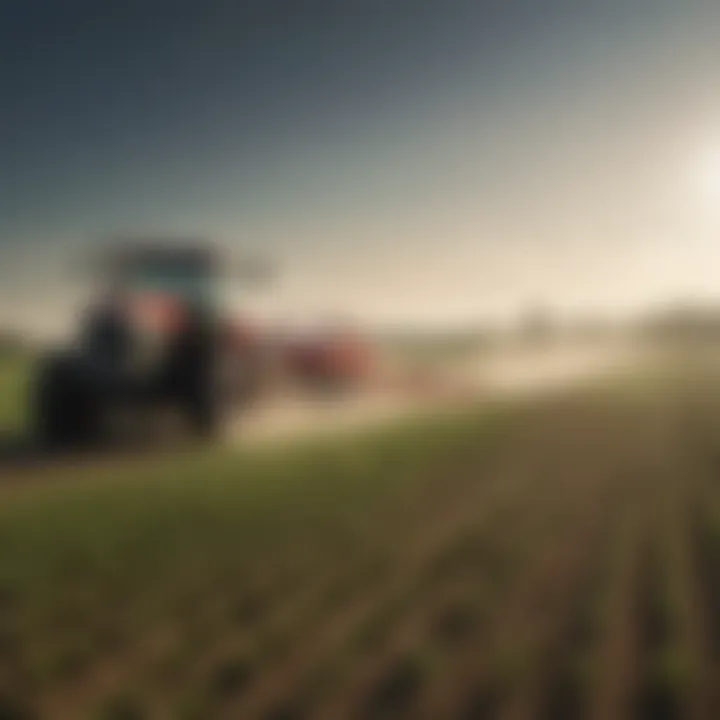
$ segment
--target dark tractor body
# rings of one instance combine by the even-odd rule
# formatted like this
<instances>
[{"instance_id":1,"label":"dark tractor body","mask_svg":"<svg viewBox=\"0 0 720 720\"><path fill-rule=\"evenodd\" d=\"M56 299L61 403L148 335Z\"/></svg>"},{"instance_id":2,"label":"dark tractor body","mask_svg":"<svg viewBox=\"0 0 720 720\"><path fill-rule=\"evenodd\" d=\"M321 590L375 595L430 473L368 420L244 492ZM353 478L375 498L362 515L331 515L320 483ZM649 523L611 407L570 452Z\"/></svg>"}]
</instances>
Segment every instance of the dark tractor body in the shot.
<instances>
[{"instance_id":1,"label":"dark tractor body","mask_svg":"<svg viewBox=\"0 0 720 720\"><path fill-rule=\"evenodd\" d=\"M39 441L47 445L63 447L102 443L148 442L176 435L178 429L195 437L217 437L230 413L242 404L248 390L241 350L233 343L232 322L221 313L218 295L219 260L211 249L198 245L154 244L144 243L125 247L103 259L103 275L109 282L108 297L90 310L82 323L77 346L51 354L41 361L34 392L35 424Z\"/></svg>"}]
</instances>

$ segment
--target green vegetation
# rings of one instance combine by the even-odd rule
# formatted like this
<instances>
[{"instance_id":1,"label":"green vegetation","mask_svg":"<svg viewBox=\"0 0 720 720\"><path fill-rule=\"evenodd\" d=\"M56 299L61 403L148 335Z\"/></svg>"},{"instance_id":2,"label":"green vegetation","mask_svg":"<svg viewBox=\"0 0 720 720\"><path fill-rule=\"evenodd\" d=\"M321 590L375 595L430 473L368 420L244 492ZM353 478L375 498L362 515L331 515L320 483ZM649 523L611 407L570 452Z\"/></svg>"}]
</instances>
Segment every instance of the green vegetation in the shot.
<instances>
[{"instance_id":1,"label":"green vegetation","mask_svg":"<svg viewBox=\"0 0 720 720\"><path fill-rule=\"evenodd\" d=\"M218 452L190 450L179 456L38 470L0 492L0 717L35 707L40 717L136 718L155 717L413 717L421 707L428 717L454 717L500 709L523 716L576 717L601 702L612 708L636 699L639 710L655 717L677 717L711 686L700 670L716 662L715 648L702 645L718 625L717 582L720 433L720 386L714 373L673 373L672 377L621 381L536 402L489 406L441 418L425 418L331 442L323 440L270 451ZM634 673L624 686L613 673Z\"/></svg>"},{"instance_id":2,"label":"green vegetation","mask_svg":"<svg viewBox=\"0 0 720 720\"><path fill-rule=\"evenodd\" d=\"M18 352L0 352L0 433L11 432L19 432L22 428L26 412L27 388L31 364L27 356Z\"/></svg>"}]
</instances>

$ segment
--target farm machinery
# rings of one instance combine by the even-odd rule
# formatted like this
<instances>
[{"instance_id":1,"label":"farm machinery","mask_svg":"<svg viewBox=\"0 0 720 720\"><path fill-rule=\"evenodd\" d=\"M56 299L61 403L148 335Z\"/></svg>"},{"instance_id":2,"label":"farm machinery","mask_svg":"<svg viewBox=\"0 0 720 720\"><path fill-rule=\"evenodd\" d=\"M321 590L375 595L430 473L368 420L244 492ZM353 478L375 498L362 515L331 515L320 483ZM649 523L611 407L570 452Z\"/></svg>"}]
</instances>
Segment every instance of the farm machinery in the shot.
<instances>
[{"instance_id":1,"label":"farm machinery","mask_svg":"<svg viewBox=\"0 0 720 720\"><path fill-rule=\"evenodd\" d=\"M375 371L375 353L371 342L358 331L351 328L337 327L329 330L291 339L285 343L283 354L285 371L295 386L312 393L333 394L344 394L363 388L372 378Z\"/></svg>"},{"instance_id":2,"label":"farm machinery","mask_svg":"<svg viewBox=\"0 0 720 720\"><path fill-rule=\"evenodd\" d=\"M151 441L178 434L210 438L220 436L228 420L255 402L260 402L278 386L316 393L342 394L364 386L374 371L372 344L358 332L341 326L320 333L274 337L266 330L233 316L223 308L218 288L230 265L209 243L142 240L121 242L102 254L92 271L98 271L106 291L83 313L76 342L41 357L32 390L32 419L36 437L42 445L59 447ZM245 261L232 270L232 280L253 283L266 280L270 271L264 263Z\"/></svg>"},{"instance_id":3,"label":"farm machinery","mask_svg":"<svg viewBox=\"0 0 720 720\"><path fill-rule=\"evenodd\" d=\"M146 241L126 243L101 256L99 271L106 285L106 294L88 308L82 319L75 345L51 353L41 359L33 390L32 406L35 434L44 445L59 446L123 441L146 441L181 429L197 437L214 437L220 434L228 417L257 397L265 364L251 329L231 319L222 309L217 286L227 264L209 244ZM256 278L258 269L239 269L243 277Z\"/></svg>"}]
</instances>

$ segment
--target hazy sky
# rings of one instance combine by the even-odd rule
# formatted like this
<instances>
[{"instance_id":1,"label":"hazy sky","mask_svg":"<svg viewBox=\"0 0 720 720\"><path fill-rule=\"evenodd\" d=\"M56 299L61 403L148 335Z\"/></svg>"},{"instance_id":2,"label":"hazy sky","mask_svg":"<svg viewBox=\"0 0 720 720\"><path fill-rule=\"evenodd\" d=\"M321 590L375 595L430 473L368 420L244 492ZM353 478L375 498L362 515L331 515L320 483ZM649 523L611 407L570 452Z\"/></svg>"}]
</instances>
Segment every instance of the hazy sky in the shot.
<instances>
[{"instance_id":1,"label":"hazy sky","mask_svg":"<svg viewBox=\"0 0 720 720\"><path fill-rule=\"evenodd\" d=\"M28 314L50 306L59 313L60 260L72 244L122 232L199 233L214 236L239 248L264 248L279 261L281 273L272 289L247 299L264 310L293 313L347 311L372 318L479 317L513 311L530 300L579 309L635 307L658 298L686 294L720 297L720 97L720 2L687 0L515 0L121 0L7 0L0 3L0 301L6 316L21 297Z\"/></svg>"}]
</instances>

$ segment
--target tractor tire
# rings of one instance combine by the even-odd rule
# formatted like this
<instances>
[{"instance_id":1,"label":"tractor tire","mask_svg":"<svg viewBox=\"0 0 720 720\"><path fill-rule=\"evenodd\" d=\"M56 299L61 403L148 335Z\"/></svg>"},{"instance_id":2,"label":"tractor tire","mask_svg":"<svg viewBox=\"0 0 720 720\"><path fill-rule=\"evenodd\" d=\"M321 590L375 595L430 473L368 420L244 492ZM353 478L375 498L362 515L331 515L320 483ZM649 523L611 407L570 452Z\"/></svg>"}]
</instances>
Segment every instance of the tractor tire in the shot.
<instances>
[{"instance_id":1,"label":"tractor tire","mask_svg":"<svg viewBox=\"0 0 720 720\"><path fill-rule=\"evenodd\" d=\"M181 410L192 438L207 440L218 439L222 434L229 397L224 388L222 378L224 374L221 368L222 346L211 324L199 317L194 319L177 339L159 379L154 385L159 389L159 395L169 400Z\"/></svg>"},{"instance_id":2,"label":"tractor tire","mask_svg":"<svg viewBox=\"0 0 720 720\"><path fill-rule=\"evenodd\" d=\"M88 437L91 426L88 400L80 390L76 369L71 357L54 356L47 359L41 366L35 387L34 406L34 436L40 447L53 450L74 447L83 443Z\"/></svg>"}]
</instances>

